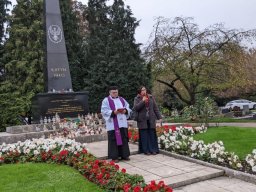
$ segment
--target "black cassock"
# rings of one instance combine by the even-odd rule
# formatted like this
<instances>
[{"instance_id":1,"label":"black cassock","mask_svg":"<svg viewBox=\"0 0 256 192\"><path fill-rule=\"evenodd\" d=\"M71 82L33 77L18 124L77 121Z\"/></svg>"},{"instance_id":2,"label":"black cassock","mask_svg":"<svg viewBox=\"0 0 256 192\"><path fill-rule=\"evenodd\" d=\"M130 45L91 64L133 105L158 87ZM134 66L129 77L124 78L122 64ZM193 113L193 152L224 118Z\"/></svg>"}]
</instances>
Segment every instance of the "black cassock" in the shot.
<instances>
[{"instance_id":1,"label":"black cassock","mask_svg":"<svg viewBox=\"0 0 256 192\"><path fill-rule=\"evenodd\" d=\"M120 130L122 141L122 145L120 146L117 145L116 141L115 132L114 130L108 131L107 130L108 136L108 158L113 160L117 160L119 157L123 159L125 159L129 157L130 156L130 152L128 142L129 141L128 136L128 129L126 128L120 128Z\"/></svg>"}]
</instances>

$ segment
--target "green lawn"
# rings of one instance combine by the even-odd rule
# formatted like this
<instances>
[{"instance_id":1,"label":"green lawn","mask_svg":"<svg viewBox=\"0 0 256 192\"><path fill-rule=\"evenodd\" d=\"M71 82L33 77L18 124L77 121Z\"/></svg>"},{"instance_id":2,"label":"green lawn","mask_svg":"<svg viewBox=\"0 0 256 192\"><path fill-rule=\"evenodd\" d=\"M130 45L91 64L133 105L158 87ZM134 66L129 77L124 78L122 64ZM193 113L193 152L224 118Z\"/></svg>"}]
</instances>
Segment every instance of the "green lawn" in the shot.
<instances>
[{"instance_id":1,"label":"green lawn","mask_svg":"<svg viewBox=\"0 0 256 192\"><path fill-rule=\"evenodd\" d=\"M199 140L203 140L207 143L211 143L215 141L223 141L226 150L230 152L234 152L241 158L245 158L246 155L252 152L253 149L256 149L256 128L250 128L230 127L210 127L207 131L206 133L198 134L194 136L194 139Z\"/></svg>"},{"instance_id":2,"label":"green lawn","mask_svg":"<svg viewBox=\"0 0 256 192\"><path fill-rule=\"evenodd\" d=\"M236 119L228 117L212 117L214 118L210 118L209 121L211 123L221 123L238 122L244 123L248 122L249 124L249 122L253 123L256 122L256 119L251 120L249 119ZM185 119L180 118L176 119L167 117L165 119L166 122L177 123L200 123L204 121L199 120L193 121Z\"/></svg>"},{"instance_id":3,"label":"green lawn","mask_svg":"<svg viewBox=\"0 0 256 192\"><path fill-rule=\"evenodd\" d=\"M104 191L94 184L89 182L76 170L70 167L63 165L50 164L36 163L28 163L26 164L12 164L4 165L0 166L0 191L3 192L36 192L34 191L41 192L91 192Z\"/></svg>"}]
</instances>

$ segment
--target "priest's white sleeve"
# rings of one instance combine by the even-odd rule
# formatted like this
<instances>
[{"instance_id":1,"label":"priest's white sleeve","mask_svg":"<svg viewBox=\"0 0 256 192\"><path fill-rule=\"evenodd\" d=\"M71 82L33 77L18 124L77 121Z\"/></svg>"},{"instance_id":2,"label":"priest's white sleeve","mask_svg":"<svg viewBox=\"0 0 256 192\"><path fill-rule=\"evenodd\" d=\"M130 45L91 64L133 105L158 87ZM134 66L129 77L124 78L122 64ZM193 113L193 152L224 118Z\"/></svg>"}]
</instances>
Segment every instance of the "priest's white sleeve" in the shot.
<instances>
[{"instance_id":1,"label":"priest's white sleeve","mask_svg":"<svg viewBox=\"0 0 256 192\"><path fill-rule=\"evenodd\" d=\"M101 111L102 115L105 120L105 121L109 121L111 117L112 111L109 105L108 98L105 98L102 102Z\"/></svg>"}]
</instances>

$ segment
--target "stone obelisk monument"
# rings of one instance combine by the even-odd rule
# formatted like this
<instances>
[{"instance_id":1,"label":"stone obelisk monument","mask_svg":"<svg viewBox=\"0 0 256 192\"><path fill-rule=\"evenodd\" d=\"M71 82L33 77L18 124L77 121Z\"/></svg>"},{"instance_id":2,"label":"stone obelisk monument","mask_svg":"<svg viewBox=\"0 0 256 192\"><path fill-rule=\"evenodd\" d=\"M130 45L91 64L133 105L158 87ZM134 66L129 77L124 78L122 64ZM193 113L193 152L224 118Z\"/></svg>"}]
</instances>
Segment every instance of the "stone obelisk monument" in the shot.
<instances>
[{"instance_id":1,"label":"stone obelisk monument","mask_svg":"<svg viewBox=\"0 0 256 192\"><path fill-rule=\"evenodd\" d=\"M40 118L49 117L54 116L57 112L61 118L68 117L77 117L78 114L83 115L88 113L88 92L73 92L72 84L68 60L64 35L62 22L60 9L59 0L44 0L45 26L46 48L45 89L47 93L42 93L38 94L33 98L32 107L33 121L38 122Z\"/></svg>"},{"instance_id":2,"label":"stone obelisk monument","mask_svg":"<svg viewBox=\"0 0 256 192\"><path fill-rule=\"evenodd\" d=\"M46 35L46 46L47 50L46 54L47 62L47 77L48 81L47 86L48 92L61 91L72 91L72 86L70 73L67 54L65 40L63 30L61 15L59 3L59 0L45 0L45 13Z\"/></svg>"}]
</instances>

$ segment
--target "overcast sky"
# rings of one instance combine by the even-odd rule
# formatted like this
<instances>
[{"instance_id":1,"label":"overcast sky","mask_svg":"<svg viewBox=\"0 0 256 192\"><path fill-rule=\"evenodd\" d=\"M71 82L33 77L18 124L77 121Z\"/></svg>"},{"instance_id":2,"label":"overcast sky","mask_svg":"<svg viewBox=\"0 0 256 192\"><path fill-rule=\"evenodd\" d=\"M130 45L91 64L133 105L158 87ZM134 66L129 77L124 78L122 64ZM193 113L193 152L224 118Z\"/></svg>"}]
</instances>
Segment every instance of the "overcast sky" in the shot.
<instances>
[{"instance_id":1,"label":"overcast sky","mask_svg":"<svg viewBox=\"0 0 256 192\"><path fill-rule=\"evenodd\" d=\"M140 25L137 29L135 38L136 38L137 43L145 44L148 40L149 36L152 31L156 16L157 17L162 16L167 18L171 18L179 16L194 17L196 23L202 28L209 26L216 23L224 23L227 28L247 29L252 29L256 28L256 0L124 0L126 5L130 6L133 13L137 20L140 20ZM81 2L86 3L89 1L87 0L80 0ZM16 0L11 0L14 2Z\"/></svg>"}]
</instances>

